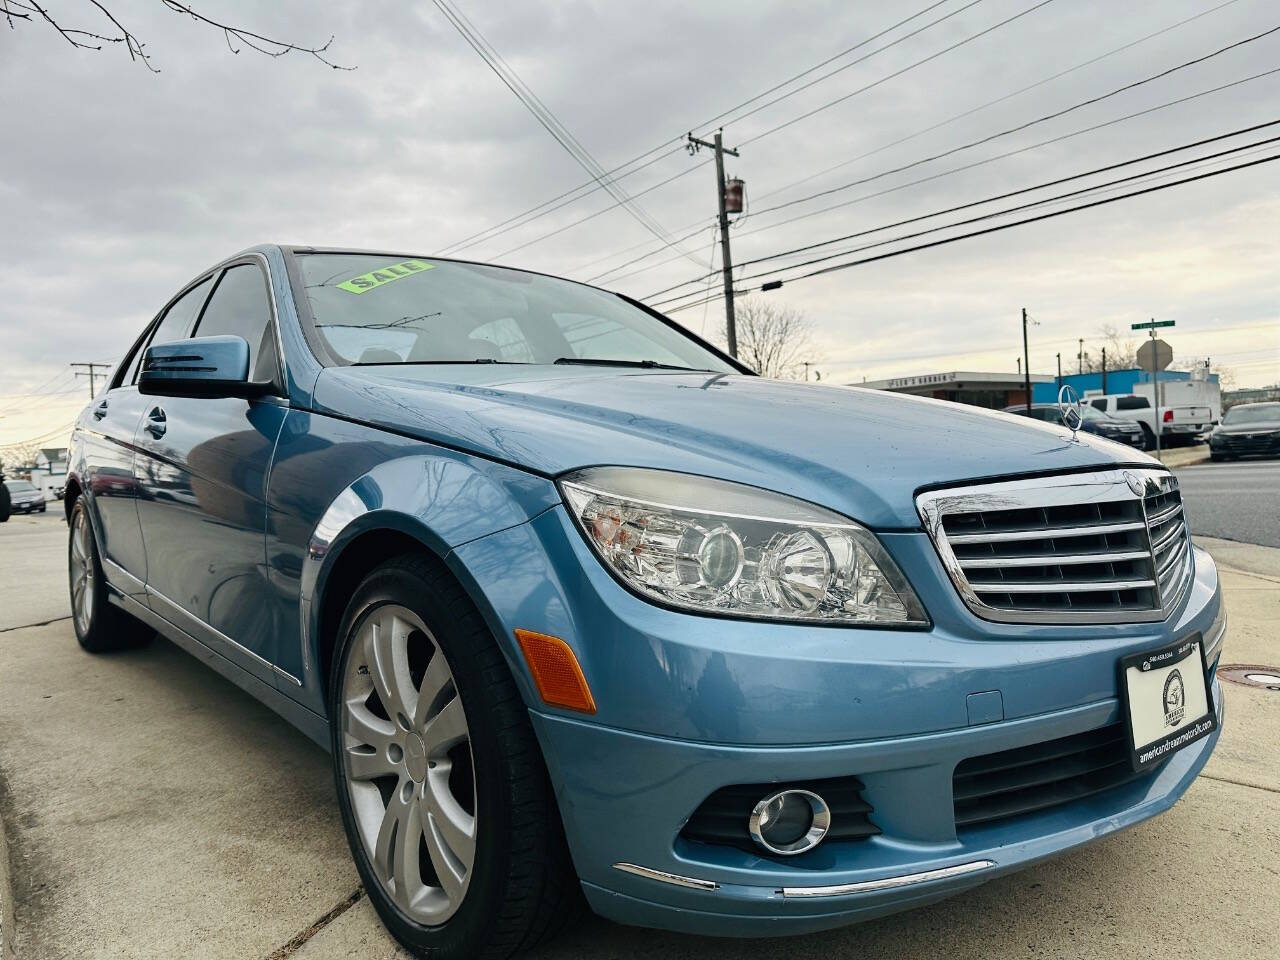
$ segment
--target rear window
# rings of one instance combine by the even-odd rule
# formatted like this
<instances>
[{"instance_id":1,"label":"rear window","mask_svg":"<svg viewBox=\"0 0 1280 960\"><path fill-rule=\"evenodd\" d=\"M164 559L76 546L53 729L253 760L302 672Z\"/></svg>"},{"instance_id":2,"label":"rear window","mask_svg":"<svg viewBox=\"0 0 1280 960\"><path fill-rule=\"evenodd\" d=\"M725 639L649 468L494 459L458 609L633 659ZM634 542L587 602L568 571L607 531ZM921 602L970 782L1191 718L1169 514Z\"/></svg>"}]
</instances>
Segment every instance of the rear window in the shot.
<instances>
[{"instance_id":1,"label":"rear window","mask_svg":"<svg viewBox=\"0 0 1280 960\"><path fill-rule=\"evenodd\" d=\"M1147 398L1138 396L1126 396L1117 398L1116 404L1117 410L1127 410L1150 409L1150 404Z\"/></svg>"}]
</instances>

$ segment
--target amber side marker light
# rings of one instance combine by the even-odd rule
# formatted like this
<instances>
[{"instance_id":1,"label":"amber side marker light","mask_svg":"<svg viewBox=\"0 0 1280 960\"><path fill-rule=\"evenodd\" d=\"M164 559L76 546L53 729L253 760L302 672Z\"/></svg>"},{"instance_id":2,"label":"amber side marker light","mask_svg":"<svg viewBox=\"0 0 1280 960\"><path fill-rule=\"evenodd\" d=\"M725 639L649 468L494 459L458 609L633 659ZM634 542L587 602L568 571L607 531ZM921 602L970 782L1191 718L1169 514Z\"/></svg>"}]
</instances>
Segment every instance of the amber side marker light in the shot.
<instances>
[{"instance_id":1,"label":"amber side marker light","mask_svg":"<svg viewBox=\"0 0 1280 960\"><path fill-rule=\"evenodd\" d=\"M547 704L595 715L597 708L576 656L566 642L557 637L516 628L515 633L541 698Z\"/></svg>"}]
</instances>

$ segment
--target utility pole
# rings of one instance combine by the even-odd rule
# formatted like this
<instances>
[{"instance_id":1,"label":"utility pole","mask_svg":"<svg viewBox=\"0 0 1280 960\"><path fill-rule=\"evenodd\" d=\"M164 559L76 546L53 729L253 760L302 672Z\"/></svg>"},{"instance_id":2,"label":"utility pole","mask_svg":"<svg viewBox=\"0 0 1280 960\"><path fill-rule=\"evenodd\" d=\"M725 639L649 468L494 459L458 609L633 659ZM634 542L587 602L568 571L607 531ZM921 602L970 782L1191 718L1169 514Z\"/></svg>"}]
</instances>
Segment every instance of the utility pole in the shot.
<instances>
[{"instance_id":1,"label":"utility pole","mask_svg":"<svg viewBox=\"0 0 1280 960\"><path fill-rule=\"evenodd\" d=\"M80 367L87 367L89 371L85 372L76 371L75 377L89 377L90 394L91 400L95 398L96 377L101 376L105 379L107 376L107 371L111 368L111 364L86 362L68 364L73 368ZM96 373L100 369L104 371L100 374Z\"/></svg>"},{"instance_id":2,"label":"utility pole","mask_svg":"<svg viewBox=\"0 0 1280 960\"><path fill-rule=\"evenodd\" d=\"M1107 368L1106 349L1104 345L1101 352L1101 389L1103 394L1105 395L1107 391L1106 386Z\"/></svg>"},{"instance_id":3,"label":"utility pole","mask_svg":"<svg viewBox=\"0 0 1280 960\"><path fill-rule=\"evenodd\" d=\"M1031 396L1031 387L1029 369L1028 334L1027 330L1028 316L1025 306L1021 312L1022 316L1023 356L1023 361L1021 365L1021 371L1024 377L1025 401L1027 414L1030 414L1032 405Z\"/></svg>"},{"instance_id":4,"label":"utility pole","mask_svg":"<svg viewBox=\"0 0 1280 960\"><path fill-rule=\"evenodd\" d=\"M737 344L728 214L726 199L726 185L723 156L727 153L735 158L739 156L737 149L727 149L723 146L722 131L717 130L711 143L695 137L690 133L688 137L691 151L696 151L700 146L715 150L718 209L721 242L723 286L726 311L726 334L728 351L731 356L737 358Z\"/></svg>"},{"instance_id":5,"label":"utility pole","mask_svg":"<svg viewBox=\"0 0 1280 960\"><path fill-rule=\"evenodd\" d=\"M1056 353L1057 367L1057 387L1059 391L1061 390L1062 382L1061 352Z\"/></svg>"},{"instance_id":6,"label":"utility pole","mask_svg":"<svg viewBox=\"0 0 1280 960\"><path fill-rule=\"evenodd\" d=\"M1161 457L1162 440L1161 436L1163 423L1162 419L1158 372L1159 371L1154 343L1157 338L1154 318L1151 318L1150 338L1153 344L1151 365L1152 369L1152 374L1154 405L1154 413L1156 448L1156 456L1158 461Z\"/></svg>"},{"instance_id":7,"label":"utility pole","mask_svg":"<svg viewBox=\"0 0 1280 960\"><path fill-rule=\"evenodd\" d=\"M809 368L814 365L814 362L808 361L803 361L802 365L804 368L804 378L805 382L809 382Z\"/></svg>"},{"instance_id":8,"label":"utility pole","mask_svg":"<svg viewBox=\"0 0 1280 960\"><path fill-rule=\"evenodd\" d=\"M1078 374L1083 374L1083 338L1079 338L1078 361Z\"/></svg>"}]
</instances>

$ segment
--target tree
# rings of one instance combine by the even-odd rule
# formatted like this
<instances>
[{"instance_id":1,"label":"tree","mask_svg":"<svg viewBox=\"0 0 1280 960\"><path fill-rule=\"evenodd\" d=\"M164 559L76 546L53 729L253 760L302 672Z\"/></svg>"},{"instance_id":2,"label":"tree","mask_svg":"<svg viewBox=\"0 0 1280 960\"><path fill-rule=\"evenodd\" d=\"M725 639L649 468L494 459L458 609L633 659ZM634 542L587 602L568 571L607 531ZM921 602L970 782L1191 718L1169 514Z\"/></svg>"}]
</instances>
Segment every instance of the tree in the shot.
<instances>
[{"instance_id":1,"label":"tree","mask_svg":"<svg viewBox=\"0 0 1280 960\"><path fill-rule=\"evenodd\" d=\"M153 64L143 42L113 14L106 5L98 0L85 0L97 13L91 29L66 26L58 20L37 0L0 0L0 16L11 30L16 30L18 23L42 23L57 32L75 49L101 51L106 44L120 44L134 62L140 63L154 74L161 70ZM155 0L162 6L172 12L187 16L197 23L221 33L231 53L236 54L244 47L273 58L295 53L311 56L332 69L351 70L356 68L342 66L328 59L327 54L334 37L319 46L307 46L274 39L243 28L215 20L196 11L188 4L172 0Z\"/></svg>"},{"instance_id":2,"label":"tree","mask_svg":"<svg viewBox=\"0 0 1280 960\"><path fill-rule=\"evenodd\" d=\"M1106 353L1106 367L1109 371L1134 368L1138 366L1136 357L1138 346L1131 336L1122 340L1122 333L1113 324L1106 324L1099 328L1099 337L1103 343L1092 351L1085 351L1083 367L1086 372L1098 372L1102 370L1102 348Z\"/></svg>"},{"instance_id":3,"label":"tree","mask_svg":"<svg viewBox=\"0 0 1280 960\"><path fill-rule=\"evenodd\" d=\"M811 324L800 310L755 297L745 297L735 302L736 327L739 359L764 377L778 379L797 379L800 359L809 345Z\"/></svg>"}]
</instances>

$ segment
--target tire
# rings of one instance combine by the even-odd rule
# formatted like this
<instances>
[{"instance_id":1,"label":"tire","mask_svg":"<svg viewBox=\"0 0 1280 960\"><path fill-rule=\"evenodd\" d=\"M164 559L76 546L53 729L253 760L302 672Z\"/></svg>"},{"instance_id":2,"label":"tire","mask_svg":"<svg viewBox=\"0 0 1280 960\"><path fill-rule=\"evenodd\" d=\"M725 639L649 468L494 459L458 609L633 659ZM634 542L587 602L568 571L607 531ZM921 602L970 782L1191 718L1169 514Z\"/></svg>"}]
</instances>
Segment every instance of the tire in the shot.
<instances>
[{"instance_id":1,"label":"tire","mask_svg":"<svg viewBox=\"0 0 1280 960\"><path fill-rule=\"evenodd\" d=\"M94 654L133 648L147 644L153 635L150 629L108 601L106 583L98 553L91 517L83 499L78 499L73 507L69 523L68 561L72 619L78 642L83 649Z\"/></svg>"},{"instance_id":2,"label":"tire","mask_svg":"<svg viewBox=\"0 0 1280 960\"><path fill-rule=\"evenodd\" d=\"M47 512L46 511L46 506L42 505L38 510L38 512L43 513Z\"/></svg>"},{"instance_id":3,"label":"tire","mask_svg":"<svg viewBox=\"0 0 1280 960\"><path fill-rule=\"evenodd\" d=\"M1143 421L1138 421L1144 435L1145 441L1144 451L1154 450L1156 445L1155 434L1151 427Z\"/></svg>"},{"instance_id":4,"label":"tire","mask_svg":"<svg viewBox=\"0 0 1280 960\"><path fill-rule=\"evenodd\" d=\"M583 909L580 884L573 872L553 791L523 702L495 640L464 591L434 557L405 554L378 567L357 587L339 628L329 680L328 701L335 782L344 826L365 891L388 930L409 949L433 960L504 959L547 938Z\"/></svg>"}]
</instances>

